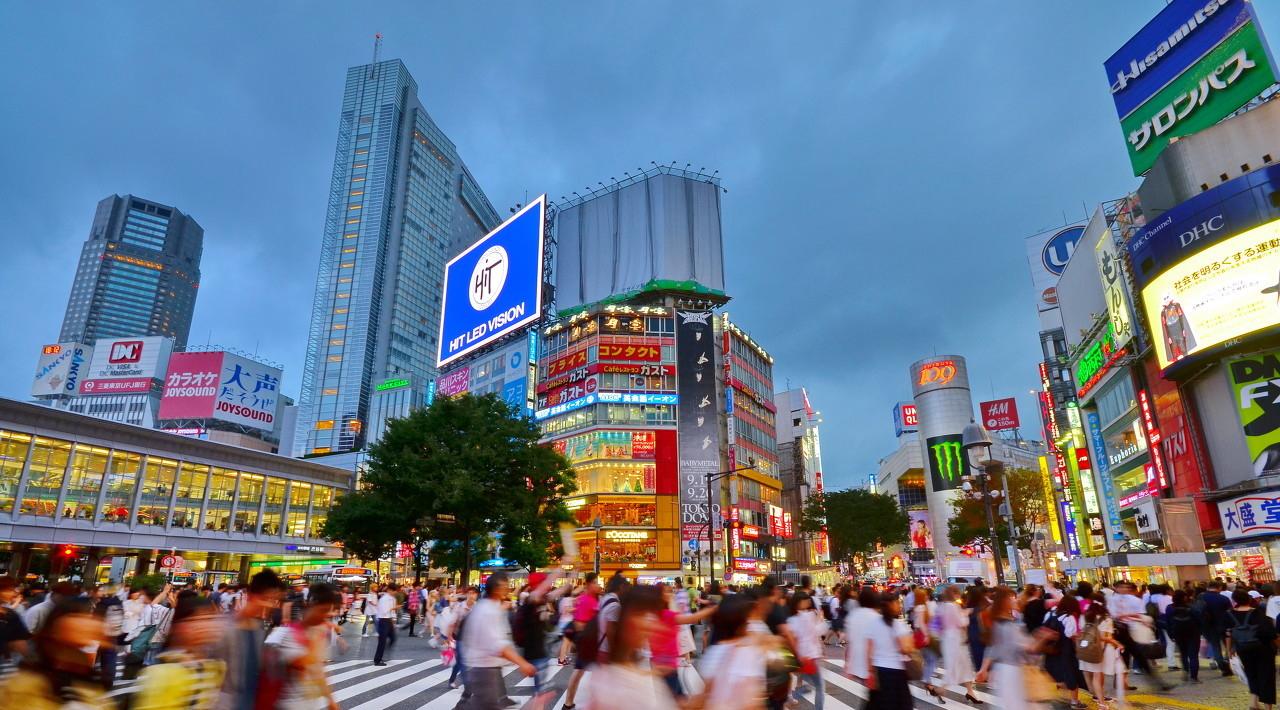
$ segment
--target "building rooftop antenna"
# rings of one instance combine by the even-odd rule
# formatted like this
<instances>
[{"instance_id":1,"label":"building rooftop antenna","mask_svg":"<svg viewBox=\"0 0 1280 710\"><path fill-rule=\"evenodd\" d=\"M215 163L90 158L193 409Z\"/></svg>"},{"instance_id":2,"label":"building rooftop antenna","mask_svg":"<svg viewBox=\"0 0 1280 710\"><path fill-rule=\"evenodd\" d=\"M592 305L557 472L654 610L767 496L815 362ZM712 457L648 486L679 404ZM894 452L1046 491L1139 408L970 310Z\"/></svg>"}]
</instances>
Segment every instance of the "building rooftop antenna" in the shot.
<instances>
[{"instance_id":1,"label":"building rooftop antenna","mask_svg":"<svg viewBox=\"0 0 1280 710\"><path fill-rule=\"evenodd\" d=\"M370 73L371 78L373 77L373 73L379 60L383 36L380 32L375 34L375 38Z\"/></svg>"}]
</instances>

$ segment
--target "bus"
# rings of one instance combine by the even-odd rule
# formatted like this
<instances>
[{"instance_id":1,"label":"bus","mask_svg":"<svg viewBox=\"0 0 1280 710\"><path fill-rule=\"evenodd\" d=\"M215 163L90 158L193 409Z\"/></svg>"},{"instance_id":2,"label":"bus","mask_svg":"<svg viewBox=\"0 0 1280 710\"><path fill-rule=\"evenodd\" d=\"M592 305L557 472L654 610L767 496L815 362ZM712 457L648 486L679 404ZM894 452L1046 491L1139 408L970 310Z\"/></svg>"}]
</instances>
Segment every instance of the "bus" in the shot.
<instances>
[{"instance_id":1,"label":"bus","mask_svg":"<svg viewBox=\"0 0 1280 710\"><path fill-rule=\"evenodd\" d=\"M358 595L369 591L371 585L377 582L377 576L373 569L361 567L335 565L306 571L303 576L308 584L312 584L322 582L331 584L340 589L347 586L353 594Z\"/></svg>"}]
</instances>

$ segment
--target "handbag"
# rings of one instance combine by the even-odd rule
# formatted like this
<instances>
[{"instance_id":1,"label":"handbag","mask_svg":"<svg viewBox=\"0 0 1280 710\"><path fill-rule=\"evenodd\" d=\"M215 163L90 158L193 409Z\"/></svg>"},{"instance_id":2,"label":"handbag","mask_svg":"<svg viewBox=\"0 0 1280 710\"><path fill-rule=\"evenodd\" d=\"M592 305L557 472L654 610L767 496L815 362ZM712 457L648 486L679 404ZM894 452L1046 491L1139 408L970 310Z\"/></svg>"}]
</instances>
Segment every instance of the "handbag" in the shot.
<instances>
[{"instance_id":1,"label":"handbag","mask_svg":"<svg viewBox=\"0 0 1280 710\"><path fill-rule=\"evenodd\" d=\"M158 629L158 625L149 625L136 632L136 635L129 641L129 652L137 657L145 656L146 652L149 647L152 640Z\"/></svg>"},{"instance_id":2,"label":"handbag","mask_svg":"<svg viewBox=\"0 0 1280 710\"><path fill-rule=\"evenodd\" d=\"M924 664L922 654L917 650L904 655L904 670L909 681L917 681L924 679Z\"/></svg>"},{"instance_id":3,"label":"handbag","mask_svg":"<svg viewBox=\"0 0 1280 710\"><path fill-rule=\"evenodd\" d=\"M1058 695L1056 682L1046 671L1037 666L1024 666L1023 671L1026 698L1027 702L1044 703L1056 700Z\"/></svg>"},{"instance_id":4,"label":"handbag","mask_svg":"<svg viewBox=\"0 0 1280 710\"><path fill-rule=\"evenodd\" d=\"M683 665L678 668L678 677L687 697L701 694L705 688L706 684L696 669L691 665Z\"/></svg>"}]
</instances>

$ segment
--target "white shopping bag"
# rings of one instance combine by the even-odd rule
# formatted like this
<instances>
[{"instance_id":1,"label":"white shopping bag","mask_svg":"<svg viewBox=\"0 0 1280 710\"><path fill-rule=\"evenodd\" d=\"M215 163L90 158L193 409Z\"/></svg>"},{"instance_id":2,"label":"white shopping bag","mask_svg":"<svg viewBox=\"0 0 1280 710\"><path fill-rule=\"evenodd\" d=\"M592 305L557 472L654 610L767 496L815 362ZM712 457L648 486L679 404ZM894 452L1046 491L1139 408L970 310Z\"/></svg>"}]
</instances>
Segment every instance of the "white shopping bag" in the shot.
<instances>
[{"instance_id":1,"label":"white shopping bag","mask_svg":"<svg viewBox=\"0 0 1280 710\"><path fill-rule=\"evenodd\" d=\"M696 669L691 665L685 665L678 668L679 678L686 695L690 697L700 695L705 688L705 683Z\"/></svg>"}]
</instances>

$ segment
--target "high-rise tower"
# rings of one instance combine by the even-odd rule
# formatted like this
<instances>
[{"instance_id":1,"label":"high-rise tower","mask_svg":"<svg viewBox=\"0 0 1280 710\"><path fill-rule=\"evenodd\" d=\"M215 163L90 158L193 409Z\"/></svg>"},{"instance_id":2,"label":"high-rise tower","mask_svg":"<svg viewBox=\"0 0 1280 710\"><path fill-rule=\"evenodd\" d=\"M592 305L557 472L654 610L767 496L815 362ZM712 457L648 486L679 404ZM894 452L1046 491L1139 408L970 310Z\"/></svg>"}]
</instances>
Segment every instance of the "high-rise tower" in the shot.
<instances>
[{"instance_id":1,"label":"high-rise tower","mask_svg":"<svg viewBox=\"0 0 1280 710\"><path fill-rule=\"evenodd\" d=\"M198 222L174 208L131 195L113 195L99 202L90 232L82 251L58 341L94 344L98 339L128 336L165 336L173 338L177 346L184 347L188 338L198 286L204 233Z\"/></svg>"},{"instance_id":2,"label":"high-rise tower","mask_svg":"<svg viewBox=\"0 0 1280 710\"><path fill-rule=\"evenodd\" d=\"M498 215L459 157L456 148L432 120L418 98L416 82L400 60L389 60L350 68L347 74L297 421L294 455L355 451L364 445L373 388L387 378L407 378L418 384L434 381L443 271L446 260L499 224Z\"/></svg>"}]
</instances>

